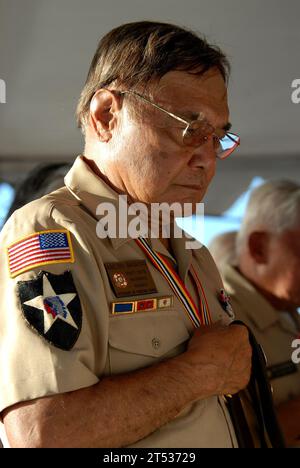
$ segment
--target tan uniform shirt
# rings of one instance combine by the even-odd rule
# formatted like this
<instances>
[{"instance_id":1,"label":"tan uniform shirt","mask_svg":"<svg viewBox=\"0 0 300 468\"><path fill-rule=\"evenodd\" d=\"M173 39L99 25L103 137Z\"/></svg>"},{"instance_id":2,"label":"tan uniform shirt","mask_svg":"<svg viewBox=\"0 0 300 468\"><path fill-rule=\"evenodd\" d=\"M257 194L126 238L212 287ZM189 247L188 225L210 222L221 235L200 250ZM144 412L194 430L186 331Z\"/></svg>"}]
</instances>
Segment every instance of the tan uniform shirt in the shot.
<instances>
[{"instance_id":1,"label":"tan uniform shirt","mask_svg":"<svg viewBox=\"0 0 300 468\"><path fill-rule=\"evenodd\" d=\"M177 355L185 350L193 330L193 326L183 307L164 278L146 258L143 252L132 238L99 239L96 235L96 208L100 203L117 200L117 194L94 174L79 156L65 179L66 187L31 203L13 214L1 233L0 290L0 383L0 411L19 402L76 390L96 384L101 377L126 373L150 366ZM237 445L234 429L222 397L213 397L189 405L178 417L141 441L135 443L134 447L233 447ZM64 261L33 267L11 279L5 251L8 246L35 233L59 231L68 230L73 250L74 261ZM213 320L227 324L231 321L220 305L218 297L222 284L218 271L208 251L204 248L192 251L184 249L186 239L173 239L172 244L180 275L195 300L196 296L188 273L191 263L202 281ZM116 264L134 260L145 260L158 292L117 298L108 275L106 263ZM145 312L112 314L112 304L118 302L127 302L156 298L167 298L171 296L172 302L168 306ZM37 324L55 340L67 338L70 330L78 335L77 342L67 351L47 342L28 322L40 320ZM152 239L152 247L170 259L175 260L158 240ZM60 306L62 300L70 312L64 310L54 321L53 308ZM71 272L75 287L70 286L70 278L65 276ZM82 327L79 320L78 309L82 310ZM27 313L27 323L24 318L24 309ZM124 271L120 267L121 279Z\"/></svg>"},{"instance_id":2,"label":"tan uniform shirt","mask_svg":"<svg viewBox=\"0 0 300 468\"><path fill-rule=\"evenodd\" d=\"M292 343L299 334L300 328L300 319L294 318L288 313L275 310L270 304L235 268L228 266L222 271L226 289L231 298L231 302L237 319L246 323L252 330L255 334L256 338L263 348L267 358L267 364L272 385L274 392L274 400L276 405L280 404L294 398L299 397L300 393L300 365L297 373L296 366L290 366L293 350ZM288 375L289 369L291 373L294 367L295 372ZM287 373L287 375L279 376L283 373Z\"/></svg>"}]
</instances>

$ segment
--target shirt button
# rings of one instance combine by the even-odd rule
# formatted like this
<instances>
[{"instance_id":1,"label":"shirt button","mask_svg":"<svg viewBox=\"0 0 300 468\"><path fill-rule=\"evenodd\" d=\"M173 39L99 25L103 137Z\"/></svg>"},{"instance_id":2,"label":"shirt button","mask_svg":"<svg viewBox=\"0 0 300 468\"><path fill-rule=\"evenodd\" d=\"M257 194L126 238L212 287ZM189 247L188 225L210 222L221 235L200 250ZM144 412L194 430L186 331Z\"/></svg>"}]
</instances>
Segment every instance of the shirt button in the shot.
<instances>
[{"instance_id":1,"label":"shirt button","mask_svg":"<svg viewBox=\"0 0 300 468\"><path fill-rule=\"evenodd\" d=\"M156 350L158 350L160 346L161 343L160 342L159 338L155 337L154 339L153 337L152 344L153 348Z\"/></svg>"}]
</instances>

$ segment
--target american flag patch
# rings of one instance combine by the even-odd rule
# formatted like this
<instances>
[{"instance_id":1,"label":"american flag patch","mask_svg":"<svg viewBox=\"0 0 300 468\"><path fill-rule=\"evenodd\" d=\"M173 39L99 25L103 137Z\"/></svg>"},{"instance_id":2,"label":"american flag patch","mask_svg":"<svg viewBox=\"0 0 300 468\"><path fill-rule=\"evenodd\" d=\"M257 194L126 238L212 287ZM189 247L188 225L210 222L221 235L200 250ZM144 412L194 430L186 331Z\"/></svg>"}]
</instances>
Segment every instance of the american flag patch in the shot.
<instances>
[{"instance_id":1,"label":"american flag patch","mask_svg":"<svg viewBox=\"0 0 300 468\"><path fill-rule=\"evenodd\" d=\"M10 274L12 279L22 273L42 265L58 263L74 263L74 258L70 234L68 230L46 230L48 231L36 232L10 245L7 249Z\"/></svg>"}]
</instances>

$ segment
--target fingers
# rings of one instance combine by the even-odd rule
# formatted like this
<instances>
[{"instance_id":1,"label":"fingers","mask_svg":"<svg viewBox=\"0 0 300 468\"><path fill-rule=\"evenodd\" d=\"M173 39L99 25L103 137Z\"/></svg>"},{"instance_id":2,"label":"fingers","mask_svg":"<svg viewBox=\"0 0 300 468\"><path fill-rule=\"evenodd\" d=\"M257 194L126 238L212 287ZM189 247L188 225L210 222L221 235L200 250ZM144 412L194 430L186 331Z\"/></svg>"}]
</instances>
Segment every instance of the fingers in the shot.
<instances>
[{"instance_id":1,"label":"fingers","mask_svg":"<svg viewBox=\"0 0 300 468\"><path fill-rule=\"evenodd\" d=\"M215 382L215 394L234 394L247 387L251 376L252 354L252 349L249 340L249 336L248 329L242 325L233 325L229 327L225 327L219 323L217 323L209 327L205 327L196 330L189 344L188 350L193 353L188 357L192 360L195 372L198 366L200 371L202 366L212 370L211 382Z\"/></svg>"}]
</instances>

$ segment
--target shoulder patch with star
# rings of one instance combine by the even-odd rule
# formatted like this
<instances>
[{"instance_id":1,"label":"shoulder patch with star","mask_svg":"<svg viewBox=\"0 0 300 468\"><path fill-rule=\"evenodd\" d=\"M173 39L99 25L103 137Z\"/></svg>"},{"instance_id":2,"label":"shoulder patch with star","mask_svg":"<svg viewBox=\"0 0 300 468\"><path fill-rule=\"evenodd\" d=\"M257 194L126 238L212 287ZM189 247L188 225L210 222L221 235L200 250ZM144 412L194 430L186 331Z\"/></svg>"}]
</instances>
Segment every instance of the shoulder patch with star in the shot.
<instances>
[{"instance_id":1,"label":"shoulder patch with star","mask_svg":"<svg viewBox=\"0 0 300 468\"><path fill-rule=\"evenodd\" d=\"M80 334L82 323L82 310L80 300L73 279L71 272L67 271L60 275L55 275L45 271L41 271L34 279L27 281L22 281L18 282L18 291L23 315L27 323L40 335L51 344L63 350L70 350L76 342Z\"/></svg>"}]
</instances>

